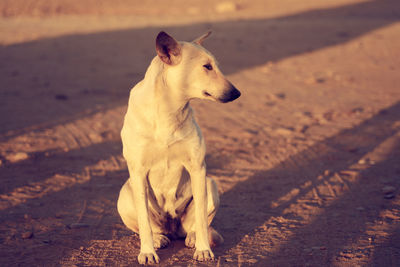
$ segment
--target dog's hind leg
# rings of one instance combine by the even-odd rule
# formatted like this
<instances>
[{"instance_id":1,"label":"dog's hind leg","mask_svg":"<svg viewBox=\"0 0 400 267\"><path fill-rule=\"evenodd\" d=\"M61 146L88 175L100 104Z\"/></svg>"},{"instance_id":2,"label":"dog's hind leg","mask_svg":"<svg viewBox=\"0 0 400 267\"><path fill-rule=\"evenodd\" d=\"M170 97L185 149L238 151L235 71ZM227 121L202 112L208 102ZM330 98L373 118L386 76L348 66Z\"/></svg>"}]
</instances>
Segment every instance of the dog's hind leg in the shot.
<instances>
[{"instance_id":1,"label":"dog's hind leg","mask_svg":"<svg viewBox=\"0 0 400 267\"><path fill-rule=\"evenodd\" d=\"M139 234L136 208L134 204L133 195L134 193L131 188L128 181L127 181L122 188L120 192L118 201L117 208L122 220L127 227L131 230ZM155 213L150 212L150 222L153 232L153 240L155 249L164 248L170 244L170 240L167 236L163 234L163 229L160 224L160 218L156 218Z\"/></svg>"},{"instance_id":2,"label":"dog's hind leg","mask_svg":"<svg viewBox=\"0 0 400 267\"><path fill-rule=\"evenodd\" d=\"M210 225L216 213L219 206L219 196L217 186L215 182L212 178L206 177L207 191L207 201L208 227L209 225L208 234L209 238L210 246L215 246L223 243L223 239L221 235L214 229ZM195 247L196 236L195 235L195 209L193 201L192 201L187 208L185 214L182 219L182 229L185 234L186 232L185 245L192 248Z\"/></svg>"},{"instance_id":3,"label":"dog's hind leg","mask_svg":"<svg viewBox=\"0 0 400 267\"><path fill-rule=\"evenodd\" d=\"M128 180L123 186L120 191L119 197L118 199L117 208L123 222L129 229L137 233L139 233L138 223L137 218L137 213L133 198L133 192L129 184Z\"/></svg>"}]
</instances>

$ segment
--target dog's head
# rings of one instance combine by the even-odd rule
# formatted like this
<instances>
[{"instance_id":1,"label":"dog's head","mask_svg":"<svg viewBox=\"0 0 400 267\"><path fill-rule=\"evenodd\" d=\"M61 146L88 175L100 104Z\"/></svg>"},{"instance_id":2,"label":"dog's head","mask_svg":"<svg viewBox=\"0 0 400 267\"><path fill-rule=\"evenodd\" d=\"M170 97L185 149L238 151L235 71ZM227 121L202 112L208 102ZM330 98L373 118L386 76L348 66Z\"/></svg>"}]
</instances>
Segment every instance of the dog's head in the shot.
<instances>
[{"instance_id":1,"label":"dog's head","mask_svg":"<svg viewBox=\"0 0 400 267\"><path fill-rule=\"evenodd\" d=\"M158 56L165 66L165 78L168 85L172 90L184 90L180 93L189 99L195 98L208 99L225 103L235 100L241 95L240 91L233 86L225 77L221 72L215 59L201 44L212 32L208 32L192 42L178 42L173 38L164 32L160 32L156 39L156 49Z\"/></svg>"}]
</instances>

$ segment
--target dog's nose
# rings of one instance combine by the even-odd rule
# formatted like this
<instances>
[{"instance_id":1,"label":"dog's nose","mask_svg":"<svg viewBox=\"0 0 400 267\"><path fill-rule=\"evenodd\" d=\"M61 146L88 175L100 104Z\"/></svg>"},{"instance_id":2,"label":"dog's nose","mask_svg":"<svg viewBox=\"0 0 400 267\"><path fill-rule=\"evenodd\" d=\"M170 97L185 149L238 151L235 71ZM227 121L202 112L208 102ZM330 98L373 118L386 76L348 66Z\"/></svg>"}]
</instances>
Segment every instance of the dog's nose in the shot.
<instances>
[{"instance_id":1,"label":"dog's nose","mask_svg":"<svg viewBox=\"0 0 400 267\"><path fill-rule=\"evenodd\" d=\"M240 97L241 93L240 92L236 87L231 84L229 90L224 93L222 97L219 98L220 102L225 103L230 102Z\"/></svg>"}]
</instances>

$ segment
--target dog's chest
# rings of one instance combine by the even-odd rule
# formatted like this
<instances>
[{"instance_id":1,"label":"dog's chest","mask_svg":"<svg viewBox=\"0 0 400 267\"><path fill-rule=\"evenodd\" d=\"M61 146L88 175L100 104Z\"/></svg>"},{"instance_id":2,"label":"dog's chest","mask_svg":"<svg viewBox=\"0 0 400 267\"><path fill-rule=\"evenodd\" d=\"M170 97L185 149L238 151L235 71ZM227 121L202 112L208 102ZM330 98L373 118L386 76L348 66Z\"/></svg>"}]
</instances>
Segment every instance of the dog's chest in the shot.
<instances>
[{"instance_id":1,"label":"dog's chest","mask_svg":"<svg viewBox=\"0 0 400 267\"><path fill-rule=\"evenodd\" d=\"M174 217L175 216L177 203L182 201L182 199L190 198L191 194L189 176L184 169L181 158L175 154L173 149L171 149L167 152L159 151L158 157L153 163L149 171L149 184L153 192L160 209Z\"/></svg>"},{"instance_id":2,"label":"dog's chest","mask_svg":"<svg viewBox=\"0 0 400 267\"><path fill-rule=\"evenodd\" d=\"M160 191L168 190L171 188L177 187L177 183L179 182L179 178L181 175L183 168L182 163L178 160L171 158L166 157L158 159L156 163L152 165L149 171L149 181L153 189Z\"/></svg>"}]
</instances>

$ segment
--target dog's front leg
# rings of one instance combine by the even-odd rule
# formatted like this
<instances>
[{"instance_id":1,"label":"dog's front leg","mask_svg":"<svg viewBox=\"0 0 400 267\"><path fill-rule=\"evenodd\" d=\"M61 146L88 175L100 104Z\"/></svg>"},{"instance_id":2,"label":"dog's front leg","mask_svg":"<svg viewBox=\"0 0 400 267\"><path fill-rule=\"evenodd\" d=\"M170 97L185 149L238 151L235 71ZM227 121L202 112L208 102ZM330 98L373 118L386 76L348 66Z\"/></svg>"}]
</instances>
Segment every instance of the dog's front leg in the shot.
<instances>
[{"instance_id":1,"label":"dog's front leg","mask_svg":"<svg viewBox=\"0 0 400 267\"><path fill-rule=\"evenodd\" d=\"M195 233L196 237L195 248L196 250L194 254L193 259L201 261L214 260L214 255L210 248L208 236L207 209L207 201L206 178L206 172L205 163L203 162L200 166L192 168L190 172L191 180L191 184L195 209Z\"/></svg>"},{"instance_id":2,"label":"dog's front leg","mask_svg":"<svg viewBox=\"0 0 400 267\"><path fill-rule=\"evenodd\" d=\"M129 181L130 185L134 192L134 204L137 209L137 216L139 232L140 242L141 244L140 249L140 253L138 257L138 261L140 264L153 263L159 263L159 258L155 251L153 242L152 231L149 219L148 208L148 190L147 171L143 170L135 170L128 164L130 175Z\"/></svg>"}]
</instances>

